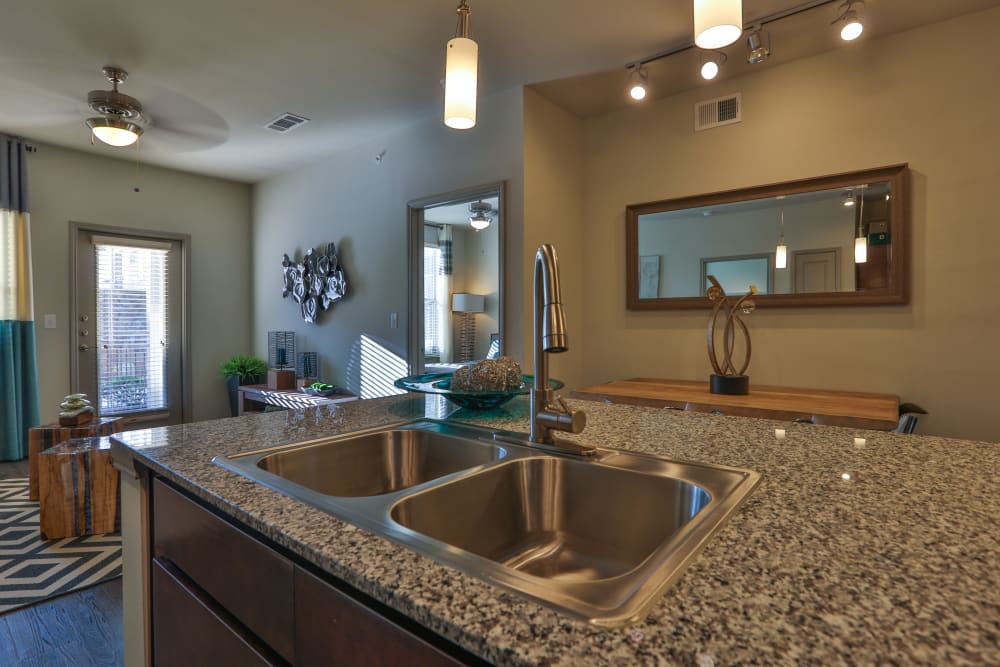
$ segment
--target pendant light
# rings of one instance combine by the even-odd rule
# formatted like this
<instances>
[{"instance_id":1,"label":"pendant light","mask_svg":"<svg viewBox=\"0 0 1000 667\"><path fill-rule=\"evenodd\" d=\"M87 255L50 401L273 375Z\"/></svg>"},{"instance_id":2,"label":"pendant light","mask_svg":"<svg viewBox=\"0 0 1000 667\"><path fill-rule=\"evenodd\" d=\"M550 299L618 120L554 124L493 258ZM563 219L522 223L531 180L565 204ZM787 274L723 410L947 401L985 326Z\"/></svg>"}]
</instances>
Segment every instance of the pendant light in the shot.
<instances>
[{"instance_id":1,"label":"pendant light","mask_svg":"<svg viewBox=\"0 0 1000 667\"><path fill-rule=\"evenodd\" d=\"M461 0L456 11L458 15L458 22L455 35L447 44L444 117L444 123L449 127L462 130L473 128L476 123L477 81L478 73L478 44L469 37L469 16L471 11L467 0Z\"/></svg>"},{"instance_id":2,"label":"pendant light","mask_svg":"<svg viewBox=\"0 0 1000 667\"><path fill-rule=\"evenodd\" d=\"M778 243L776 247L775 260L775 269L787 269L787 246L785 245L784 234L784 211L782 206L780 213L780 231Z\"/></svg>"},{"instance_id":3,"label":"pendant light","mask_svg":"<svg viewBox=\"0 0 1000 667\"><path fill-rule=\"evenodd\" d=\"M742 5L741 0L694 0L694 25L695 43L698 47L709 50L719 49L731 45L739 39L743 32Z\"/></svg>"},{"instance_id":4,"label":"pendant light","mask_svg":"<svg viewBox=\"0 0 1000 667\"><path fill-rule=\"evenodd\" d=\"M855 264L862 264L867 262L867 236L864 231L863 214L864 197L862 189L860 197L860 204L858 214L858 224L855 242Z\"/></svg>"}]
</instances>

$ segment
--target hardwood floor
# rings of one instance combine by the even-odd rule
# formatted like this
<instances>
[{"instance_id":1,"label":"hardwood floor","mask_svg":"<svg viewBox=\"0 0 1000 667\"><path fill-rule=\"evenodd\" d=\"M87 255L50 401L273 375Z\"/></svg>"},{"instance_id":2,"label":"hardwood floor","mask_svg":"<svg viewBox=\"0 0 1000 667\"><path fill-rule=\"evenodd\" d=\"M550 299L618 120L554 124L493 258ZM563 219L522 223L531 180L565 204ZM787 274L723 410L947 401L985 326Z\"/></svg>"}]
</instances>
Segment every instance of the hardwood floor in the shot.
<instances>
[{"instance_id":1,"label":"hardwood floor","mask_svg":"<svg viewBox=\"0 0 1000 667\"><path fill-rule=\"evenodd\" d=\"M0 665L16 665L20 667L112 667L123 664L122 579L117 579L0 615ZM28 476L27 460L0 463L0 479Z\"/></svg>"}]
</instances>

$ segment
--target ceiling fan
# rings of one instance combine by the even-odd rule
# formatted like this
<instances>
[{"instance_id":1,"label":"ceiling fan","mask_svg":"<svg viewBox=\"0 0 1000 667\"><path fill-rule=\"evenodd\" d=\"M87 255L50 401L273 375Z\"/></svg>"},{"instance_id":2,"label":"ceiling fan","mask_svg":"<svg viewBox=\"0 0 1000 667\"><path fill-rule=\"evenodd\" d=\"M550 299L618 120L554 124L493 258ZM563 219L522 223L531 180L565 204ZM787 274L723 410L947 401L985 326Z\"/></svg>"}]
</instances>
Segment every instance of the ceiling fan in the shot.
<instances>
[{"instance_id":1,"label":"ceiling fan","mask_svg":"<svg viewBox=\"0 0 1000 667\"><path fill-rule=\"evenodd\" d=\"M111 146L120 147L132 145L137 141L144 131L143 123L147 123L149 118L144 118L142 104L135 98L118 91L118 87L126 81L128 74L124 69L107 65L103 70L104 75L112 85L112 91L96 90L88 92L88 106L101 116L87 118L86 124L92 131L92 144L94 137Z\"/></svg>"},{"instance_id":2,"label":"ceiling fan","mask_svg":"<svg viewBox=\"0 0 1000 667\"><path fill-rule=\"evenodd\" d=\"M469 208L470 210L469 224L477 231L481 231L489 227L493 220L492 216L496 215L498 211L493 209L490 203L483 201L470 202Z\"/></svg>"}]
</instances>

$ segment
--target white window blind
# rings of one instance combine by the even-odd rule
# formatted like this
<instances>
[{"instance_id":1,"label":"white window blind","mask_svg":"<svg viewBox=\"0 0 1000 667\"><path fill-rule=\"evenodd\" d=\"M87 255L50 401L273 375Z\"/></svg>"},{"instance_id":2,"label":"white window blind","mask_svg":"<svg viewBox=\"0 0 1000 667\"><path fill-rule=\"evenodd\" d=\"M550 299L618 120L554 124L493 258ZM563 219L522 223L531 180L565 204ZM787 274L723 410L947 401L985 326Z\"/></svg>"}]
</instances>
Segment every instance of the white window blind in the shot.
<instances>
[{"instance_id":1,"label":"white window blind","mask_svg":"<svg viewBox=\"0 0 1000 667\"><path fill-rule=\"evenodd\" d=\"M97 285L97 378L99 414L109 415L166 409L168 397L166 371L168 328L167 306L168 301L167 266L169 245L152 242L146 247L134 240L119 240L103 237L94 239Z\"/></svg>"},{"instance_id":2,"label":"white window blind","mask_svg":"<svg viewBox=\"0 0 1000 667\"><path fill-rule=\"evenodd\" d=\"M441 353L441 330L438 299L438 279L440 274L441 252L439 247L424 246L424 350L425 356L439 357Z\"/></svg>"}]
</instances>

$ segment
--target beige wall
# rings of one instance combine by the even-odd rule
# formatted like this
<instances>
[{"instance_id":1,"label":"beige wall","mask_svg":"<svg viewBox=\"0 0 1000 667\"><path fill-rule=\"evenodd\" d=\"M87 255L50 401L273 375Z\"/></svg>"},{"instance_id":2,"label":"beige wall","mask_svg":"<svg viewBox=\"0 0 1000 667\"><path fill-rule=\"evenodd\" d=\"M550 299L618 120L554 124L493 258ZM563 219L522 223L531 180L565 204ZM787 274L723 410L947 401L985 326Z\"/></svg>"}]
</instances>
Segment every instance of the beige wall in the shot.
<instances>
[{"instance_id":1,"label":"beige wall","mask_svg":"<svg viewBox=\"0 0 1000 667\"><path fill-rule=\"evenodd\" d=\"M863 40L845 48L584 121L583 264L585 383L643 375L688 379L705 379L710 371L704 345L705 311L632 312L625 308L624 209L629 204L907 162L912 170L912 297L910 305L885 307L809 308L758 310L749 320L754 346L751 382L796 386L893 392L930 410L920 432L1000 441L1000 423L996 416L996 381L1000 368L994 342L1000 326L1000 308L994 304L1000 285L996 262L1000 238L995 191L1000 178L997 120L1000 92L995 84L1000 55L992 43L1000 25L999 8L877 40ZM743 123L697 133L693 132L693 103L737 91L743 92ZM536 182L526 138L526 220L533 224L531 198Z\"/></svg>"},{"instance_id":2,"label":"beige wall","mask_svg":"<svg viewBox=\"0 0 1000 667\"><path fill-rule=\"evenodd\" d=\"M358 346L362 334L381 342L389 351L405 360L407 339L407 201L502 180L507 182L505 247L508 259L505 286L508 303L506 330L508 353L520 359L522 346L519 297L522 287L519 249L522 243L522 94L519 88L480 99L478 128L465 132L449 131L436 116L394 134L254 186L253 278L254 303L253 332L255 351L265 353L268 330L296 330L299 349L319 352L323 379L355 389L358 379L349 367L358 361ZM280 263L282 253L294 254L331 241L338 244L349 284L349 297L321 314L316 325L302 322L297 304L281 298ZM398 312L398 329L389 328L391 312ZM384 150L384 158L377 164L374 157Z\"/></svg>"},{"instance_id":3,"label":"beige wall","mask_svg":"<svg viewBox=\"0 0 1000 667\"><path fill-rule=\"evenodd\" d=\"M566 313L569 349L566 353L550 355L550 376L565 381L568 390L579 387L590 362L585 353L585 312L592 308L584 287L584 240L581 234L583 195L583 181L582 122L532 90L525 88L524 101L524 269L524 303L523 334L529 349L532 339L532 275L535 252L541 243L552 243L556 249L560 264L562 295ZM529 373L533 355L530 349L525 351L525 372ZM603 274L609 257L589 269Z\"/></svg>"},{"instance_id":4,"label":"beige wall","mask_svg":"<svg viewBox=\"0 0 1000 667\"><path fill-rule=\"evenodd\" d=\"M131 160L110 158L42 144L29 160L33 268L41 415L44 422L54 421L62 397L70 391L70 345L77 331L70 320L70 221L191 235L191 351L193 419L200 420L229 415L224 383L217 376L219 364L230 355L249 352L250 289L248 282L250 243L250 187L243 184L143 165L139 167ZM57 315L57 329L44 329L44 314Z\"/></svg>"}]
</instances>

